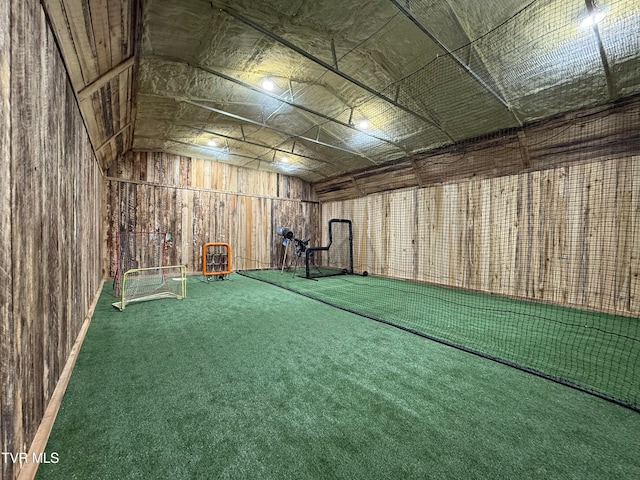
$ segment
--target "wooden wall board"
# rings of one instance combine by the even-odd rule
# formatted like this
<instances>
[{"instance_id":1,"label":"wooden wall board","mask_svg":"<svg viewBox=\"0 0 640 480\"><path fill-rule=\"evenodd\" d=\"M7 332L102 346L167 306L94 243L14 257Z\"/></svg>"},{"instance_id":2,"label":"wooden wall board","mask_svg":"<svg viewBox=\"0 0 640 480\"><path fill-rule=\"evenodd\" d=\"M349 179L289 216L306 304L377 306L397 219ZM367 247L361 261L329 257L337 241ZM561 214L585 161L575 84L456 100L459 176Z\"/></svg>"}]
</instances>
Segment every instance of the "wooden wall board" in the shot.
<instances>
[{"instance_id":1,"label":"wooden wall board","mask_svg":"<svg viewBox=\"0 0 640 480\"><path fill-rule=\"evenodd\" d=\"M491 213L491 201L492 179L480 180L480 196L479 200L480 218L482 222L481 226L476 225L475 229L477 242L479 244L480 256L478 259L478 264L479 274L477 288L481 289L486 287L490 282L491 269L489 268L491 256L487 254L491 252L492 244Z\"/></svg>"},{"instance_id":2,"label":"wooden wall board","mask_svg":"<svg viewBox=\"0 0 640 480\"><path fill-rule=\"evenodd\" d=\"M605 218L603 214L602 194L603 184L603 174L602 163L587 164L586 179L586 226L588 233L585 238L586 244L586 283L585 287L586 303L597 308L602 306L601 278L604 273L602 269L603 239Z\"/></svg>"},{"instance_id":3,"label":"wooden wall board","mask_svg":"<svg viewBox=\"0 0 640 480\"><path fill-rule=\"evenodd\" d=\"M355 237L355 258L366 264L370 273L416 280L522 298L636 316L640 315L639 287L640 209L640 176L636 156L567 166L510 176L379 193L360 198L321 204L323 223L330 218L351 218L356 232L366 231L366 236Z\"/></svg>"},{"instance_id":4,"label":"wooden wall board","mask_svg":"<svg viewBox=\"0 0 640 480\"><path fill-rule=\"evenodd\" d=\"M416 271L416 279L426 279L433 278L434 266L434 257L431 253L433 246L433 235L434 231L433 224L433 216L432 209L433 203L431 199L435 189L424 189L422 188L417 190L416 203L416 226L418 241L418 251L416 259L417 266Z\"/></svg>"},{"instance_id":5,"label":"wooden wall board","mask_svg":"<svg viewBox=\"0 0 640 480\"><path fill-rule=\"evenodd\" d=\"M141 14L141 0L43 0L42 4L60 47L71 83L78 99L83 117L96 155L103 170L108 168L117 158L130 149L133 120L135 55L140 33L137 29Z\"/></svg>"},{"instance_id":6,"label":"wooden wall board","mask_svg":"<svg viewBox=\"0 0 640 480\"><path fill-rule=\"evenodd\" d=\"M617 181L621 165L615 160L609 163L614 164L613 168L603 168L602 175L602 201L601 240L602 249L601 254L601 274L598 287L601 293L601 300L602 308L606 310L616 310L616 294L615 292L618 270L610 266L617 266L617 258L621 255L624 259L624 250L618 247L624 242L624 236L620 238L619 226L622 219L617 208L618 201L624 194L624 184Z\"/></svg>"},{"instance_id":7,"label":"wooden wall board","mask_svg":"<svg viewBox=\"0 0 640 480\"><path fill-rule=\"evenodd\" d=\"M157 152L136 151L127 153L111 165L106 171L107 179L130 181L183 188L192 188L223 192L229 192L260 197L293 199L312 202L317 201L317 196L310 184L300 179L270 172L248 169L227 164Z\"/></svg>"},{"instance_id":8,"label":"wooden wall board","mask_svg":"<svg viewBox=\"0 0 640 480\"><path fill-rule=\"evenodd\" d=\"M586 269L583 260L587 256L585 235L587 231L584 227L586 209L584 196L585 192L585 166L576 166L569 169L567 177L567 191L571 198L567 206L567 227L568 243L567 259L569 266L569 283L571 287L569 291L568 303L576 305L583 304L585 300L586 284Z\"/></svg>"},{"instance_id":9,"label":"wooden wall board","mask_svg":"<svg viewBox=\"0 0 640 480\"><path fill-rule=\"evenodd\" d=\"M612 300L615 309L628 309L630 305L631 267L632 262L633 222L633 167L631 162L618 162L615 182L618 187L618 193L615 204L616 227L617 251L615 258L615 279L613 283Z\"/></svg>"},{"instance_id":10,"label":"wooden wall board","mask_svg":"<svg viewBox=\"0 0 640 480\"><path fill-rule=\"evenodd\" d=\"M167 250L167 261L186 265L192 274L201 270L201 248L204 243L218 241L231 243L234 269L262 268L275 267L281 260L281 251L275 233L278 226L287 226L314 244L319 240L318 221L319 204L313 200L315 194L307 182L273 173L241 168L229 165L156 152L132 152L109 167L107 180L108 204L105 226L107 230L107 258L104 263L109 266L108 276L115 275L115 244L112 240L122 228L128 230L168 231L174 240ZM309 198L285 198L282 194L289 196L304 194ZM228 188L225 192L205 185ZM278 185L287 185L285 190Z\"/></svg>"},{"instance_id":11,"label":"wooden wall board","mask_svg":"<svg viewBox=\"0 0 640 480\"><path fill-rule=\"evenodd\" d=\"M11 37L7 35L0 35L0 374L0 411L2 411L2 423L9 422L0 429L0 446L3 451L15 451L16 443L21 441L20 433L15 427L21 415L19 400L16 395L17 375L18 371L16 363L17 355L16 349L17 329L13 314L13 305L12 252L11 204L12 188L11 166L12 162L10 141L12 133L11 116L12 103L11 98ZM11 7L9 2L0 2L0 31L9 33L11 25ZM12 478L14 472L9 462L0 462L0 478Z\"/></svg>"},{"instance_id":12,"label":"wooden wall board","mask_svg":"<svg viewBox=\"0 0 640 480\"><path fill-rule=\"evenodd\" d=\"M275 196L288 199L303 199L307 201L316 202L318 201L316 193L309 182L301 182L296 178L284 175L277 175L276 178Z\"/></svg>"},{"instance_id":13,"label":"wooden wall board","mask_svg":"<svg viewBox=\"0 0 640 480\"><path fill-rule=\"evenodd\" d=\"M633 312L640 311L640 248L637 247L640 245L640 156L634 156L631 162L632 193L631 200L631 224L630 229L632 233L630 247L630 267L629 310Z\"/></svg>"},{"instance_id":14,"label":"wooden wall board","mask_svg":"<svg viewBox=\"0 0 640 480\"><path fill-rule=\"evenodd\" d=\"M3 299L1 309L3 317L0 349L2 372L2 451L27 452L42 418L102 277L101 230L103 187L101 173L64 66L40 3L34 0L0 5L0 28L8 34L2 36L0 48L0 164L7 174L2 176L4 201L0 216L2 224L0 255L1 272L11 278L3 279L0 294L11 296ZM1 468L2 478L17 477L19 465L3 462ZM7 254L11 260L7 266Z\"/></svg>"},{"instance_id":15,"label":"wooden wall board","mask_svg":"<svg viewBox=\"0 0 640 480\"><path fill-rule=\"evenodd\" d=\"M610 105L580 110L528 125L519 130L506 130L427 152L417 153L397 161L338 176L314 183L320 201L325 202L344 200L382 191L419 186L423 187L451 183L457 183L486 178L495 178L555 168L559 166L600 161L616 158L625 158L640 151L640 96L627 98ZM352 178L356 178L358 187L353 186Z\"/></svg>"},{"instance_id":16,"label":"wooden wall board","mask_svg":"<svg viewBox=\"0 0 640 480\"><path fill-rule=\"evenodd\" d=\"M413 278L415 253L414 249L413 236L414 223L410 220L415 217L415 205L412 191L405 191L396 195L388 197L388 226L387 239L389 270L390 274L395 277L408 278Z\"/></svg>"}]
</instances>

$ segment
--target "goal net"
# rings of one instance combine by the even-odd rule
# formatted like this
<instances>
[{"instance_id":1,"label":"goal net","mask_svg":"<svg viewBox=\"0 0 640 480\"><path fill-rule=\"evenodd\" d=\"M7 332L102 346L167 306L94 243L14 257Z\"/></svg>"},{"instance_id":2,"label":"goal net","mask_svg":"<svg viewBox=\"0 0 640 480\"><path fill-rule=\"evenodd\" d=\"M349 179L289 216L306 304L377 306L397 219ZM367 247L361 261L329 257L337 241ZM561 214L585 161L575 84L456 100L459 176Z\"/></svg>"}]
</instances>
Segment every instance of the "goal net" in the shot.
<instances>
[{"instance_id":1,"label":"goal net","mask_svg":"<svg viewBox=\"0 0 640 480\"><path fill-rule=\"evenodd\" d=\"M229 244L220 242L211 242L203 245L202 256L202 273L204 277L216 276L220 279L231 273L231 248Z\"/></svg>"},{"instance_id":2,"label":"goal net","mask_svg":"<svg viewBox=\"0 0 640 480\"><path fill-rule=\"evenodd\" d=\"M123 231L118 233L117 246L116 273L114 279L114 285L116 297L120 297L122 280L125 273L131 270L153 267L159 267L165 265L165 249L167 237L167 232L137 232Z\"/></svg>"},{"instance_id":3,"label":"goal net","mask_svg":"<svg viewBox=\"0 0 640 480\"><path fill-rule=\"evenodd\" d=\"M120 300L114 303L113 306L122 310L130 303L165 298L170 298L183 299L186 295L186 266L182 265L178 266L162 266L127 270L122 278L121 285L121 293Z\"/></svg>"}]
</instances>

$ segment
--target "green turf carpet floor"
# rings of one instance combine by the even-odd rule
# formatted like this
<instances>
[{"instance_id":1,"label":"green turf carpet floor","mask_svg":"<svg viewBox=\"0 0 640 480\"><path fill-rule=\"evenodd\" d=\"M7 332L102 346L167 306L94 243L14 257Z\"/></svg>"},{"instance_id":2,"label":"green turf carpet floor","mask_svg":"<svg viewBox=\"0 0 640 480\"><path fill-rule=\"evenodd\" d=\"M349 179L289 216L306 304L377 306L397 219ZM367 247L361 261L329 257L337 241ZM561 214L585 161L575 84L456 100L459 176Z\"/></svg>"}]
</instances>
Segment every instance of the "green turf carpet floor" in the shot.
<instances>
[{"instance_id":1,"label":"green turf carpet floor","mask_svg":"<svg viewBox=\"0 0 640 480\"><path fill-rule=\"evenodd\" d=\"M640 410L640 319L510 298L489 294L376 276L343 275L311 281L281 270L249 270L243 274L372 318L376 318L462 348L485 355L578 387Z\"/></svg>"},{"instance_id":2,"label":"green turf carpet floor","mask_svg":"<svg viewBox=\"0 0 640 480\"><path fill-rule=\"evenodd\" d=\"M113 291L108 283L99 301L46 449L60 458L57 464L42 464L38 471L38 479L425 479L640 479L640 414L573 389L364 318L265 283L234 274L224 281L201 282L199 277L189 277L186 300L167 299L129 305L122 313L111 306Z\"/></svg>"}]
</instances>

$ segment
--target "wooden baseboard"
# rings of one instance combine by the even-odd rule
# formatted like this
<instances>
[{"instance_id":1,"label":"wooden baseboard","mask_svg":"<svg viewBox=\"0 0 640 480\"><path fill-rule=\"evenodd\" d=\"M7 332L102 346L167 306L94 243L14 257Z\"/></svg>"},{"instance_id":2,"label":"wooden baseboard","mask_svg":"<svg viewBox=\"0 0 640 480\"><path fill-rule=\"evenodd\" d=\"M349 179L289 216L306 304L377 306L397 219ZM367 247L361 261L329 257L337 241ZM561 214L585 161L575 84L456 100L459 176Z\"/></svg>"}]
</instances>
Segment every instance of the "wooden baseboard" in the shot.
<instances>
[{"instance_id":1,"label":"wooden baseboard","mask_svg":"<svg viewBox=\"0 0 640 480\"><path fill-rule=\"evenodd\" d=\"M68 384L80 350L91 321L95 307L100 296L104 285L105 280L102 281L86 315L82 326L68 357L67 361L48 404L35 436L31 444L28 454L27 461L21 463L21 468L18 475L18 480L34 480L39 464L39 463L33 459L40 458L45 450L46 445Z\"/></svg>"}]
</instances>

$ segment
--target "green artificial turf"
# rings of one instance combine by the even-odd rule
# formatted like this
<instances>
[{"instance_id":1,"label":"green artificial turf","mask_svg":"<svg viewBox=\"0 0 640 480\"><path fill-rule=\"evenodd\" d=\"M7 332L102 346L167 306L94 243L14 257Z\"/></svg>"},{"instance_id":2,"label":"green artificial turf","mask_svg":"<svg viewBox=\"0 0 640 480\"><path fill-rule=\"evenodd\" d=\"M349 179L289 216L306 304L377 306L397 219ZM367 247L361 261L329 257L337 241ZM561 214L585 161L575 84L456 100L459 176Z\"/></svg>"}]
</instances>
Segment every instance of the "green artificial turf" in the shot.
<instances>
[{"instance_id":1,"label":"green artificial turf","mask_svg":"<svg viewBox=\"0 0 640 480\"><path fill-rule=\"evenodd\" d=\"M243 275L262 280L351 311L421 333L435 339L515 365L582 388L640 410L640 319L570 308L538 302L525 301L477 292L374 276L345 275L313 281L279 270L242 271Z\"/></svg>"},{"instance_id":2,"label":"green artificial turf","mask_svg":"<svg viewBox=\"0 0 640 480\"><path fill-rule=\"evenodd\" d=\"M333 479L529 479L542 478L640 479L640 414L576 390L364 318L265 283L233 274L225 281L200 282L199 277L189 277L186 300L167 299L129 305L122 313L113 308L111 284L104 287L46 449L59 457L58 463L40 465L38 479Z\"/></svg>"}]
</instances>

